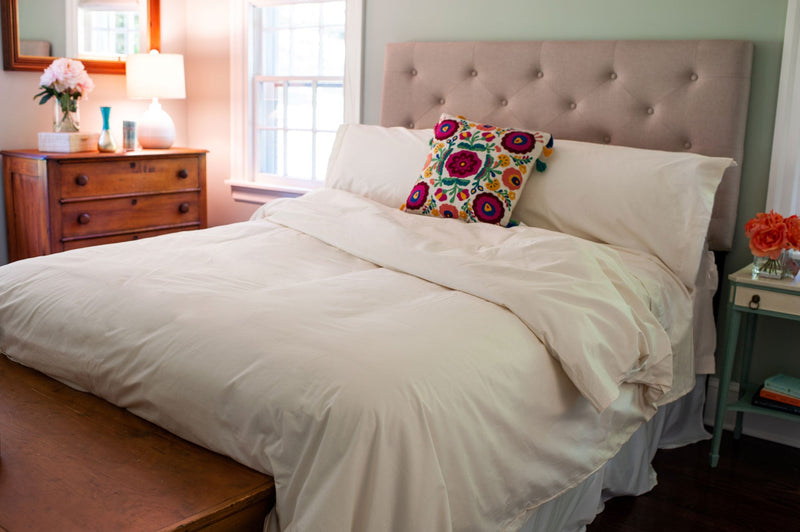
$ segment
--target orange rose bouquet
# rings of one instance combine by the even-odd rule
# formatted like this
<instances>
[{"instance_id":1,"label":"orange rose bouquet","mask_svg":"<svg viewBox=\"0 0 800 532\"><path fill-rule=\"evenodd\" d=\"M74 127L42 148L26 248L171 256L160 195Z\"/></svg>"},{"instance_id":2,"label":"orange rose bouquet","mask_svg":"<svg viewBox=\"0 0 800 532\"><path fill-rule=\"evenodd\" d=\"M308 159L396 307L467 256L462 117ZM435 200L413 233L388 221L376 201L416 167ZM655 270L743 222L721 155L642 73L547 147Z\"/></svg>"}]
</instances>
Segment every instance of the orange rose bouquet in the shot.
<instances>
[{"instance_id":1,"label":"orange rose bouquet","mask_svg":"<svg viewBox=\"0 0 800 532\"><path fill-rule=\"evenodd\" d=\"M753 270L754 277L759 275L768 277L779 278L783 277L788 258L785 251L791 249L800 251L800 218L795 215L785 218L772 210L768 213L759 213L745 224L745 235L749 240L749 247L754 257Z\"/></svg>"},{"instance_id":2,"label":"orange rose bouquet","mask_svg":"<svg viewBox=\"0 0 800 532\"><path fill-rule=\"evenodd\" d=\"M787 236L788 248L798 251L800 251L800 217L793 215L784 220L787 227Z\"/></svg>"}]
</instances>

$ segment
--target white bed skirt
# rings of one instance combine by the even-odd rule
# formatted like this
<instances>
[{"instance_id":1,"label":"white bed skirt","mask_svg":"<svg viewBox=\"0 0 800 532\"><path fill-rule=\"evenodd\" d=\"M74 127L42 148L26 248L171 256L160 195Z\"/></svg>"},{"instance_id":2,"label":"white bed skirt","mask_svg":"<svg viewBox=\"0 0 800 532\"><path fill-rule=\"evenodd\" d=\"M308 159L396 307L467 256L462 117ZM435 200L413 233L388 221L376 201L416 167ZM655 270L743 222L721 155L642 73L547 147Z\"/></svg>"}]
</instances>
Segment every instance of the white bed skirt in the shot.
<instances>
[{"instance_id":1,"label":"white bed skirt","mask_svg":"<svg viewBox=\"0 0 800 532\"><path fill-rule=\"evenodd\" d=\"M651 490L657 483L657 473L650 464L657 450L675 448L711 438L703 425L703 412L707 375L697 375L695 386L691 392L678 400L660 408L652 419L640 427L614 457L579 485L541 506L523 526L519 532L559 531L568 532L582 532L603 509L605 501L618 496L638 496Z\"/></svg>"}]
</instances>

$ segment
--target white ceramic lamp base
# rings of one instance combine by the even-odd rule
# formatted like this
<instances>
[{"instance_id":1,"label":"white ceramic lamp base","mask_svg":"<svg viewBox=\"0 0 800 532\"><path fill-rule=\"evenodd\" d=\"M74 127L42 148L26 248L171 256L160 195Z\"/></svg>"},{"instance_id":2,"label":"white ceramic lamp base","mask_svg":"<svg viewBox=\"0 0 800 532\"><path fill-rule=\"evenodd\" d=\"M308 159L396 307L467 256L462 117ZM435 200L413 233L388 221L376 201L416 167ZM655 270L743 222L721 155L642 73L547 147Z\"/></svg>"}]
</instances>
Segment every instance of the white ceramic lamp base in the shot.
<instances>
[{"instance_id":1,"label":"white ceramic lamp base","mask_svg":"<svg viewBox=\"0 0 800 532\"><path fill-rule=\"evenodd\" d=\"M142 117L137 127L137 134L138 140L143 149L163 149L170 148L174 142L175 136L175 128L174 123L169 115L164 111L159 103L154 100Z\"/></svg>"}]
</instances>

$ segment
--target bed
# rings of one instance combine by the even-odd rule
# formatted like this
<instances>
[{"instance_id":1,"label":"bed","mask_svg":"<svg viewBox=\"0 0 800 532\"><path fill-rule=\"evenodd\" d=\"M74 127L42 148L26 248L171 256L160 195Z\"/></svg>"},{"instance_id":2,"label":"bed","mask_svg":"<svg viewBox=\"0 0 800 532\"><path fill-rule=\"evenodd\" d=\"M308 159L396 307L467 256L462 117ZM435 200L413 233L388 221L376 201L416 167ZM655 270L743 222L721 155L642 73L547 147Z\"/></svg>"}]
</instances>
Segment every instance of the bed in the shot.
<instances>
[{"instance_id":1,"label":"bed","mask_svg":"<svg viewBox=\"0 0 800 532\"><path fill-rule=\"evenodd\" d=\"M185 438L275 477L277 504L264 526L269 530L581 530L611 496L644 493L656 483L649 461L658 446L681 445L702 437L702 374L714 371L711 301L718 280L711 252L731 248L749 91L752 44L739 41L538 42L399 43L387 47L381 126L345 125L338 134L324 189L291 200L276 200L260 208L248 222L29 259L0 267L0 353L127 409ZM414 203L419 185L439 200L450 192L437 188L424 172L442 155L449 140L496 147L497 184L514 193L514 227L447 220L450 204ZM514 178L521 165L531 172L523 189ZM509 153L514 173L499 167ZM519 155L535 145L536 157Z\"/></svg>"}]
</instances>

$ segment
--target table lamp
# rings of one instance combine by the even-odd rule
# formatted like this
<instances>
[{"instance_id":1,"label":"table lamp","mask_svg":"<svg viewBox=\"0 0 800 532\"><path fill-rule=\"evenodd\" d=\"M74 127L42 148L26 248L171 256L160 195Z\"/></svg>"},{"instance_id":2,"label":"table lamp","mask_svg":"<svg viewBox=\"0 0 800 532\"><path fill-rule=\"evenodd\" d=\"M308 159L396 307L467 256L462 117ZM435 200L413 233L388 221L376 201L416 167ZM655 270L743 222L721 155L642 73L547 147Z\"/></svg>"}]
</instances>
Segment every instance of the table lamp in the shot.
<instances>
[{"instance_id":1,"label":"table lamp","mask_svg":"<svg viewBox=\"0 0 800 532\"><path fill-rule=\"evenodd\" d=\"M152 99L152 103L141 118L137 127L138 140L142 147L148 149L165 149L172 146L175 136L175 126L170 116L164 111L159 103L159 99L185 99L185 85L183 56L179 54L159 54L156 49L147 54L132 54L127 56L126 65L126 81L128 97L134 99Z\"/></svg>"}]
</instances>

